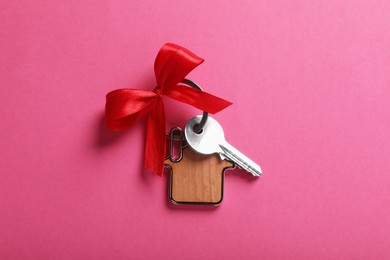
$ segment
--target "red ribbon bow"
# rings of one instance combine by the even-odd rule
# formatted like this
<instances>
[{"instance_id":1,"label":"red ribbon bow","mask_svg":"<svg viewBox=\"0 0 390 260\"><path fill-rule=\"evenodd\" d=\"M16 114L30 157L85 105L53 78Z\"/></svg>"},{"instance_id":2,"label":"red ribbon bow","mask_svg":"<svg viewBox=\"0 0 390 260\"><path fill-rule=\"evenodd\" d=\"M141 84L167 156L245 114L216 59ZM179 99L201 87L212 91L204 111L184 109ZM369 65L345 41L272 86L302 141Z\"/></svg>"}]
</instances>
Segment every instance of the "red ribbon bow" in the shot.
<instances>
[{"instance_id":1,"label":"red ribbon bow","mask_svg":"<svg viewBox=\"0 0 390 260\"><path fill-rule=\"evenodd\" d=\"M212 113L216 113L233 103L201 91L179 84L187 74L204 61L204 60L183 47L170 43L166 43L160 50L155 60L154 67L157 83L157 87L152 91L148 91L136 89L121 89L115 90L107 94L106 99L105 113L107 126L113 130L123 130L131 126L138 120L148 114L145 155L144 162L144 166L151 171L161 175L163 174L166 132L165 127L165 116L162 95L165 95L176 100L189 104L199 109Z\"/></svg>"}]
</instances>

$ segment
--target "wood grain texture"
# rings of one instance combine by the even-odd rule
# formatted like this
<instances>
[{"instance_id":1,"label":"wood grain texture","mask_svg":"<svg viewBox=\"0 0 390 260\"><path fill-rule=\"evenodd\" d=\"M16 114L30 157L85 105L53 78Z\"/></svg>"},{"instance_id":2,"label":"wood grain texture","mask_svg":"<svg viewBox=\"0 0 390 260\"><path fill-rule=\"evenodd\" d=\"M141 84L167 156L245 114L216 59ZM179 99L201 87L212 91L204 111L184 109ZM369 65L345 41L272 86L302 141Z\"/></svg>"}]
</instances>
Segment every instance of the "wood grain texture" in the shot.
<instances>
[{"instance_id":1,"label":"wood grain texture","mask_svg":"<svg viewBox=\"0 0 390 260\"><path fill-rule=\"evenodd\" d=\"M218 204L222 201L223 195L224 170L229 168L233 168L235 166L230 162L225 160L221 160L218 154L207 155L203 155L196 152L190 147L183 148L183 158L178 162L173 162L169 159L165 160L165 164L171 168L171 184L170 194L171 200L175 203L181 203Z\"/></svg>"}]
</instances>

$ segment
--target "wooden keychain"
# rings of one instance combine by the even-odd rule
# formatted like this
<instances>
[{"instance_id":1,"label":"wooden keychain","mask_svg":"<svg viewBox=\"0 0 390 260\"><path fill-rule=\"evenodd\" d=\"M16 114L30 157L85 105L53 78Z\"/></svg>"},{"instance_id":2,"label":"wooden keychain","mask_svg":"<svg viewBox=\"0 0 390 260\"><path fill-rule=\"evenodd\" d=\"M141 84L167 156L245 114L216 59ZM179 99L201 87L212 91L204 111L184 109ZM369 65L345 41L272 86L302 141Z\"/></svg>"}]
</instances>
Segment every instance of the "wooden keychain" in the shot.
<instances>
[{"instance_id":1,"label":"wooden keychain","mask_svg":"<svg viewBox=\"0 0 390 260\"><path fill-rule=\"evenodd\" d=\"M206 155L198 153L188 146L184 137L184 133L180 128L176 127L170 131L170 152L165 161L165 166L171 169L169 196L170 200L175 204L201 204L218 205L222 202L223 196L224 176L225 170L234 168L234 164L226 160L222 160L218 154ZM175 147L178 155L174 155Z\"/></svg>"}]
</instances>

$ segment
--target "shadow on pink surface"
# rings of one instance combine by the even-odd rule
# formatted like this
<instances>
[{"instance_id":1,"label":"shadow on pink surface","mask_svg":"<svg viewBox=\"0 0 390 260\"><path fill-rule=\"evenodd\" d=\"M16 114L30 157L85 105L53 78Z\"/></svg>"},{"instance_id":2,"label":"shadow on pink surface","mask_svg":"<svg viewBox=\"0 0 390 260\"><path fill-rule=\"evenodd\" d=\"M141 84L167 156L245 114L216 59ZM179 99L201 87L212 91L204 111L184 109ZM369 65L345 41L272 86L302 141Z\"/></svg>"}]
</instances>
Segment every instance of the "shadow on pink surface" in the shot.
<instances>
[{"instance_id":1,"label":"shadow on pink surface","mask_svg":"<svg viewBox=\"0 0 390 260\"><path fill-rule=\"evenodd\" d=\"M105 120L104 112L97 117L96 134L95 144L97 148L101 148L112 144L119 141L120 140L130 131L113 131L107 128Z\"/></svg>"},{"instance_id":2,"label":"shadow on pink surface","mask_svg":"<svg viewBox=\"0 0 390 260\"><path fill-rule=\"evenodd\" d=\"M247 182L251 182L260 181L261 179L261 177L254 177L251 173L244 171L246 170L241 169L236 166L235 168L230 170L226 171L225 176L225 178L231 179L240 179Z\"/></svg>"}]
</instances>

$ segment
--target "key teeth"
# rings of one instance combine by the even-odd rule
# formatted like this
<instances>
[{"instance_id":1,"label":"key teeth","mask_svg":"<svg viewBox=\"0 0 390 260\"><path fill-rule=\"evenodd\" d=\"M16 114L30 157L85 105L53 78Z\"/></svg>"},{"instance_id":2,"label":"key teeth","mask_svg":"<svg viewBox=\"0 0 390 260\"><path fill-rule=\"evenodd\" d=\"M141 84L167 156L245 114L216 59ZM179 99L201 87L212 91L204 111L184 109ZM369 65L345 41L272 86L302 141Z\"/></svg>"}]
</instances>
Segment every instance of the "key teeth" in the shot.
<instances>
[{"instance_id":1,"label":"key teeth","mask_svg":"<svg viewBox=\"0 0 390 260\"><path fill-rule=\"evenodd\" d=\"M262 174L260 166L259 167L258 165L254 163L260 169L258 170L249 164L244 161L240 160L240 158L238 157L231 151L225 147L221 145L219 145L219 146L223 152L224 153L220 153L221 159L222 157L226 158L230 158L228 159L234 161L235 165L239 168L244 170L250 173L255 177L258 177ZM237 160L232 159L229 155L230 155Z\"/></svg>"},{"instance_id":2,"label":"key teeth","mask_svg":"<svg viewBox=\"0 0 390 260\"><path fill-rule=\"evenodd\" d=\"M260 177L262 174L262 172L260 171L248 169L244 169L249 172L255 177Z\"/></svg>"}]
</instances>

